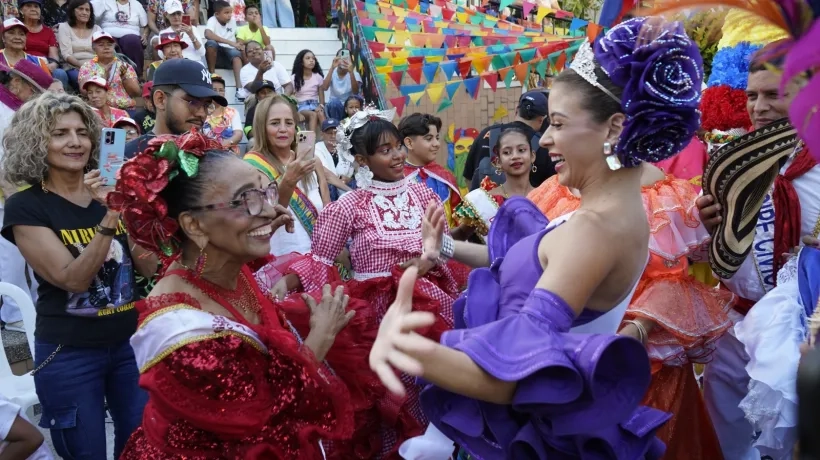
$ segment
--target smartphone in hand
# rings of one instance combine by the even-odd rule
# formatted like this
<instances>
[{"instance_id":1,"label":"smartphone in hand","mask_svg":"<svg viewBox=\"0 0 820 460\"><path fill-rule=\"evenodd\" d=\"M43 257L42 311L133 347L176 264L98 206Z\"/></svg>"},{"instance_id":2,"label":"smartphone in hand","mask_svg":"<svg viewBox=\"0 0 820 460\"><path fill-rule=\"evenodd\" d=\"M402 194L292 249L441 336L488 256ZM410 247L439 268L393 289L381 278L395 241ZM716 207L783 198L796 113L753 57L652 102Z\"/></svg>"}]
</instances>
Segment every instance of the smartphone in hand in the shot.
<instances>
[{"instance_id":1,"label":"smartphone in hand","mask_svg":"<svg viewBox=\"0 0 820 460\"><path fill-rule=\"evenodd\" d=\"M269 50L267 50L263 53L265 53L265 59L271 62L275 61L274 60L273 51Z\"/></svg>"},{"instance_id":2,"label":"smartphone in hand","mask_svg":"<svg viewBox=\"0 0 820 460\"><path fill-rule=\"evenodd\" d=\"M126 131L122 129L110 128L104 128L101 133L100 150L100 162L99 167L101 176L105 181L105 185L112 186L116 181L116 174L122 166L125 160Z\"/></svg>"},{"instance_id":3,"label":"smartphone in hand","mask_svg":"<svg viewBox=\"0 0 820 460\"><path fill-rule=\"evenodd\" d=\"M191 26L191 16L189 15L183 15L182 18L182 23L186 25Z\"/></svg>"},{"instance_id":4,"label":"smartphone in hand","mask_svg":"<svg viewBox=\"0 0 820 460\"><path fill-rule=\"evenodd\" d=\"M313 160L315 156L316 133L312 131L302 131L297 134L297 153L296 151L297 158L304 160Z\"/></svg>"}]
</instances>

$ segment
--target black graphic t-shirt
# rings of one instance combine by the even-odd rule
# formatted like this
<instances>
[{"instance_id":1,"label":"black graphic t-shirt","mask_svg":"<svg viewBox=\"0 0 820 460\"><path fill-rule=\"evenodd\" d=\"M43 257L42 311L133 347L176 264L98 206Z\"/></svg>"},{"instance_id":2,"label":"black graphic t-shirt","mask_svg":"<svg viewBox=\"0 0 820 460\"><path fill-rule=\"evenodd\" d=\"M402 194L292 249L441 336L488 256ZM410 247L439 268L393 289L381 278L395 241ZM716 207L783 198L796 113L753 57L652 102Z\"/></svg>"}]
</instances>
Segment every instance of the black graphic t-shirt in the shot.
<instances>
[{"instance_id":1,"label":"black graphic t-shirt","mask_svg":"<svg viewBox=\"0 0 820 460\"><path fill-rule=\"evenodd\" d=\"M39 339L49 343L83 347L92 346L104 346L128 340L136 329L137 313L133 305L139 298L139 292L135 280L135 269L128 244L125 226L121 221L106 258L87 291L80 293L68 292L47 282L38 273L34 273L39 284L35 336ZM31 187L10 197L6 202L2 236L15 244L12 226L27 226L46 227L51 229L75 258L89 245L95 233L95 228L106 214L106 208L94 200L85 208L71 202L54 193L46 193L39 187Z\"/></svg>"}]
</instances>

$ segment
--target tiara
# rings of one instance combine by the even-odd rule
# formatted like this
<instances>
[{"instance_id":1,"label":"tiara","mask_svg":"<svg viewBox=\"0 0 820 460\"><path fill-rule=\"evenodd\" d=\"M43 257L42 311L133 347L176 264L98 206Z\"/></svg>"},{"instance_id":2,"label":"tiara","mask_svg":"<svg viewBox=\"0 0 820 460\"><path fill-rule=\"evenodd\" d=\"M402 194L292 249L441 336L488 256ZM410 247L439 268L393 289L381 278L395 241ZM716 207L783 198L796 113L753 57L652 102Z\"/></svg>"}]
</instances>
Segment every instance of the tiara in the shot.
<instances>
[{"instance_id":1,"label":"tiara","mask_svg":"<svg viewBox=\"0 0 820 460\"><path fill-rule=\"evenodd\" d=\"M594 53L589 41L585 39L576 54L569 68L573 70L579 75L588 82L605 93L615 101L621 104L621 100L610 91L600 84L594 71L596 66Z\"/></svg>"}]
</instances>

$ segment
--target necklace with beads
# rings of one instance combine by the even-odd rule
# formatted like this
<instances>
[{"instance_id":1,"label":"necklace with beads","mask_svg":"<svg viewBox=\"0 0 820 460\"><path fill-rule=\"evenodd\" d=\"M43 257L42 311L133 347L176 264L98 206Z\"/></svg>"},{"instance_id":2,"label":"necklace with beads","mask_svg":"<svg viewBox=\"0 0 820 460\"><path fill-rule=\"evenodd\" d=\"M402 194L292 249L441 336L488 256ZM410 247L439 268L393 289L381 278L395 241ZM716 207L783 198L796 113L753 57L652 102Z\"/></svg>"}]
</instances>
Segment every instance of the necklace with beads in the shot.
<instances>
[{"instance_id":1,"label":"necklace with beads","mask_svg":"<svg viewBox=\"0 0 820 460\"><path fill-rule=\"evenodd\" d=\"M244 273L240 272L237 287L233 290L227 289L209 281L201 277L196 277L192 271L188 269L185 278L191 282L210 298L218 303L222 300L231 305L239 307L246 315L253 314L258 314L261 310L261 306L256 295Z\"/></svg>"}]
</instances>

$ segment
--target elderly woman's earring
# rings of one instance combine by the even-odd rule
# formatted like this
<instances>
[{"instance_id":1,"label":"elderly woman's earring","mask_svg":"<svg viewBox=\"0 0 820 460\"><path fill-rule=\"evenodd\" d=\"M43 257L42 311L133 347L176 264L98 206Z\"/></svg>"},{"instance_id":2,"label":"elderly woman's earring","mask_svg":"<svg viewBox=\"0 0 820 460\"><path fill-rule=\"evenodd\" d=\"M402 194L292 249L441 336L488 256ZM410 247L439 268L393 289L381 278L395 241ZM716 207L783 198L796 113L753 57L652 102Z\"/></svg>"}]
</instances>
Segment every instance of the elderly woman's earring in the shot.
<instances>
[{"instance_id":1,"label":"elderly woman's earring","mask_svg":"<svg viewBox=\"0 0 820 460\"><path fill-rule=\"evenodd\" d=\"M613 153L611 144L608 142L604 142L603 147L603 151L608 166L610 170L615 171L622 168L622 164L617 156Z\"/></svg>"},{"instance_id":2,"label":"elderly woman's earring","mask_svg":"<svg viewBox=\"0 0 820 460\"><path fill-rule=\"evenodd\" d=\"M205 246L203 246L200 251L200 253L195 263L194 272L197 277L201 277L204 271L207 260L207 253L204 252Z\"/></svg>"}]
</instances>

